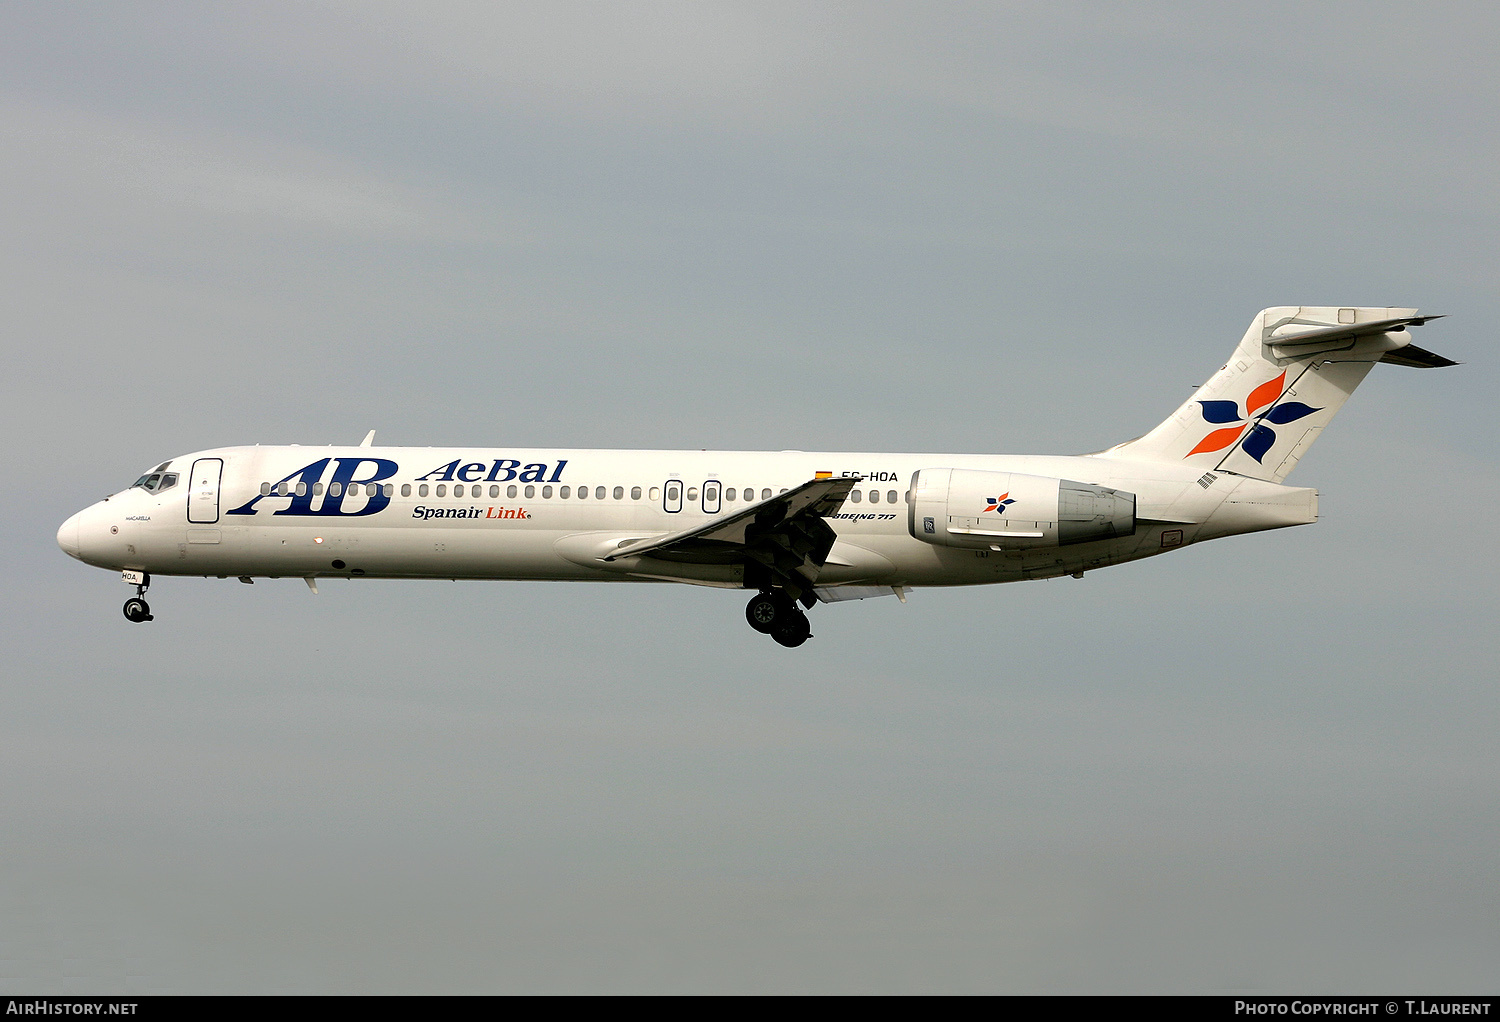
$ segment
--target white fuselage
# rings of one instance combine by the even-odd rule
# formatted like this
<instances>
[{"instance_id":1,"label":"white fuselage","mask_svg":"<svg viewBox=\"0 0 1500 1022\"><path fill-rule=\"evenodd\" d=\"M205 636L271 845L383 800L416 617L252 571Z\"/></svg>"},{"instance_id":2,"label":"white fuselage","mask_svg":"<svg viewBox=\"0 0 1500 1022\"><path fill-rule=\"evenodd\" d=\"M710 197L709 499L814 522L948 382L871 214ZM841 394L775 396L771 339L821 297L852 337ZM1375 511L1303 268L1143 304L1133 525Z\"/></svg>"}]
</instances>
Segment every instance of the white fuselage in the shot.
<instances>
[{"instance_id":1,"label":"white fuselage","mask_svg":"<svg viewBox=\"0 0 1500 1022\"><path fill-rule=\"evenodd\" d=\"M838 535L816 586L916 587L978 584L1060 576L1138 559L1204 539L1310 522L1316 518L1315 493L1183 464L1100 455L1076 457L849 453L256 446L209 450L174 459L156 470L178 474L178 484L155 493L139 486L117 493L69 518L57 535L66 552L94 566L162 575L672 581L736 587L745 584L743 566L634 557L605 562L604 555L634 541L689 530L824 475L862 479L828 523ZM1069 545L1036 546L999 539L962 549L919 540L909 493L918 470L955 469L1071 480L1134 494L1136 520L1132 534Z\"/></svg>"}]
</instances>

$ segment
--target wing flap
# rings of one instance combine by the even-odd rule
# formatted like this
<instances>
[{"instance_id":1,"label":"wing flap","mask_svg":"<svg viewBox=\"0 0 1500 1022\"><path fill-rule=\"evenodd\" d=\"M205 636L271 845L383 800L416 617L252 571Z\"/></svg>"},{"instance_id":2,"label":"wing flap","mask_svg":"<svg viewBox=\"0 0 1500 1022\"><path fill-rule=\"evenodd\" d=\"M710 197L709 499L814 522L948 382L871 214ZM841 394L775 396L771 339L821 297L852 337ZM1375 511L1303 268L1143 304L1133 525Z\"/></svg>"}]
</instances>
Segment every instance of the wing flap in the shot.
<instances>
[{"instance_id":1,"label":"wing flap","mask_svg":"<svg viewBox=\"0 0 1500 1022\"><path fill-rule=\"evenodd\" d=\"M747 586L780 586L793 598L812 602L812 588L838 536L824 518L837 512L861 477L814 479L784 493L759 502L726 517L721 517L675 534L628 542L600 559L609 562L632 557L701 564L745 564Z\"/></svg>"},{"instance_id":2,"label":"wing flap","mask_svg":"<svg viewBox=\"0 0 1500 1022\"><path fill-rule=\"evenodd\" d=\"M608 561L631 556L661 556L672 552L685 553L697 549L700 545L723 544L734 547L749 545L762 535L771 534L777 524L805 515L821 518L836 512L859 480L859 476L812 480L786 492L749 506L729 516L716 518L699 526L666 536L639 540L621 547L602 559Z\"/></svg>"}]
</instances>

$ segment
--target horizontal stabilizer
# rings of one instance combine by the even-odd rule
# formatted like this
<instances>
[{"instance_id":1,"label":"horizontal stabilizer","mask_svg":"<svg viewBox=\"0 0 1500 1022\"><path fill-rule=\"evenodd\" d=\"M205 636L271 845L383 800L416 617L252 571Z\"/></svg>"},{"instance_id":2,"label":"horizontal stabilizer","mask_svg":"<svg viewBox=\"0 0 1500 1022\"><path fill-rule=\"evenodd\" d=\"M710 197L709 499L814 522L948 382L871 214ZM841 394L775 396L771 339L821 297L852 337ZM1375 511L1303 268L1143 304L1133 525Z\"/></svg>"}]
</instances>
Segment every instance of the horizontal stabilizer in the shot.
<instances>
[{"instance_id":1,"label":"horizontal stabilizer","mask_svg":"<svg viewBox=\"0 0 1500 1022\"><path fill-rule=\"evenodd\" d=\"M1384 354L1379 362L1415 368L1436 368L1454 366L1460 363L1412 344L1409 344L1401 348Z\"/></svg>"},{"instance_id":2,"label":"horizontal stabilizer","mask_svg":"<svg viewBox=\"0 0 1500 1022\"><path fill-rule=\"evenodd\" d=\"M1302 329L1303 323L1297 322L1265 327L1263 339L1277 358L1299 359L1312 355L1352 348L1358 339L1381 334L1403 334L1408 326L1421 326L1430 320L1444 317L1436 315L1425 316L1411 315L1340 325ZM1393 341L1391 347L1398 348L1399 344Z\"/></svg>"}]
</instances>

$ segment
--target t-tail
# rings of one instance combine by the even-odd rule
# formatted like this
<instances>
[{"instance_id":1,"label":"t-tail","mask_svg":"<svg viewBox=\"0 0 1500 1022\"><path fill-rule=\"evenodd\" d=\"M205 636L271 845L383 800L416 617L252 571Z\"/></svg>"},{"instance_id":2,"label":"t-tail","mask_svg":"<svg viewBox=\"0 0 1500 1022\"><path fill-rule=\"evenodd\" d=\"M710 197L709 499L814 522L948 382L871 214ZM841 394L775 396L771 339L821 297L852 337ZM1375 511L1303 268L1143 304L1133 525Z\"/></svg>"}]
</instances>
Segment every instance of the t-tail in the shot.
<instances>
[{"instance_id":1,"label":"t-tail","mask_svg":"<svg viewBox=\"0 0 1500 1022\"><path fill-rule=\"evenodd\" d=\"M1228 362L1170 417L1144 436L1102 452L1111 457L1179 463L1277 483L1283 481L1377 361L1422 369L1458 364L1413 344L1409 329L1439 316L1420 316L1414 308L1276 307L1258 313Z\"/></svg>"}]
</instances>

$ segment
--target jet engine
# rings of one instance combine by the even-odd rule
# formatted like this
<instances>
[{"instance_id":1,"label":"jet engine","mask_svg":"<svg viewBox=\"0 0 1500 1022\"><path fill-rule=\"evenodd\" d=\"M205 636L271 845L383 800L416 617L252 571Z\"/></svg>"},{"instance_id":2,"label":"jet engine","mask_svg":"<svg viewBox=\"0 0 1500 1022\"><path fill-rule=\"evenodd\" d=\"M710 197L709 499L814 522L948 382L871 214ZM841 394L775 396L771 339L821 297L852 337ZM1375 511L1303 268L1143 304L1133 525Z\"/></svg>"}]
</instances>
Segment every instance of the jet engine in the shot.
<instances>
[{"instance_id":1,"label":"jet engine","mask_svg":"<svg viewBox=\"0 0 1500 1022\"><path fill-rule=\"evenodd\" d=\"M1019 549L1060 546L1132 535L1135 530L1135 495L1095 484L1025 474L944 468L919 470L913 477L909 510L909 531L914 538L936 545L967 548Z\"/></svg>"}]
</instances>

